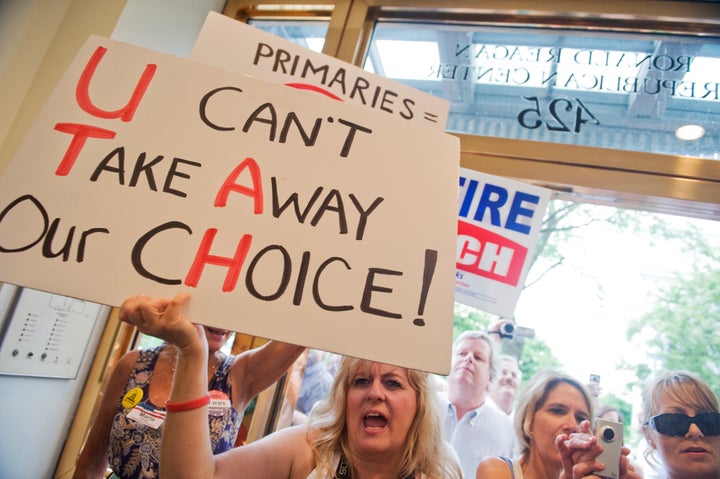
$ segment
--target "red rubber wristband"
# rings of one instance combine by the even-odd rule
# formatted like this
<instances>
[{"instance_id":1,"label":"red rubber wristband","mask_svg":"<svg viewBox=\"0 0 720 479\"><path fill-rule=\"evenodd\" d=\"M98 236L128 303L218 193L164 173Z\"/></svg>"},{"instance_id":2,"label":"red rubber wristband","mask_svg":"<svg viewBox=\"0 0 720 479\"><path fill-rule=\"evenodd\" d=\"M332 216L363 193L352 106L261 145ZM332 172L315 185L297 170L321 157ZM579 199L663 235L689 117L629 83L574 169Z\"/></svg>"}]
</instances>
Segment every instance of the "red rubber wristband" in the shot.
<instances>
[{"instance_id":1,"label":"red rubber wristband","mask_svg":"<svg viewBox=\"0 0 720 479\"><path fill-rule=\"evenodd\" d=\"M208 393L206 395L196 399L184 402L172 403L166 400L165 407L167 412L179 412L191 410L207 405L210 401L210 397Z\"/></svg>"}]
</instances>

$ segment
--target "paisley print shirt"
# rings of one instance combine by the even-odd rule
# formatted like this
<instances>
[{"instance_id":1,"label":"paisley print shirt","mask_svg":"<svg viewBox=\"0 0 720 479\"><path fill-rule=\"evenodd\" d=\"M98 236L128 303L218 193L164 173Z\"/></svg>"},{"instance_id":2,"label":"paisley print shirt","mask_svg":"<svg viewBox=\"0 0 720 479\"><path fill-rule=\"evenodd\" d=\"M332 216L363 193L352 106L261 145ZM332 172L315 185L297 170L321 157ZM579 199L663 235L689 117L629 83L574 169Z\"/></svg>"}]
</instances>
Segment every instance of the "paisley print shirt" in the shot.
<instances>
[{"instance_id":1,"label":"paisley print shirt","mask_svg":"<svg viewBox=\"0 0 720 479\"><path fill-rule=\"evenodd\" d=\"M138 422L127 416L134 407L141 407L147 410L157 412L160 416L165 414L164 406L155 405L149 399L150 380L160 352L165 345L140 351L135 367L129 378L122 397L135 387L143 390L142 400L131 408L124 407L122 398L118 398L118 409L114 419L110 437L110 446L108 452L109 466L117 477L124 479L153 479L158 477L158 472L160 445L164 422L157 428ZM231 449L234 445L243 416L231 405L220 412L213 408L214 414L208 416L211 444L214 455ZM235 358L226 355L210 380L208 391L216 390L226 394L232 403L231 385L229 379L230 368Z\"/></svg>"}]
</instances>

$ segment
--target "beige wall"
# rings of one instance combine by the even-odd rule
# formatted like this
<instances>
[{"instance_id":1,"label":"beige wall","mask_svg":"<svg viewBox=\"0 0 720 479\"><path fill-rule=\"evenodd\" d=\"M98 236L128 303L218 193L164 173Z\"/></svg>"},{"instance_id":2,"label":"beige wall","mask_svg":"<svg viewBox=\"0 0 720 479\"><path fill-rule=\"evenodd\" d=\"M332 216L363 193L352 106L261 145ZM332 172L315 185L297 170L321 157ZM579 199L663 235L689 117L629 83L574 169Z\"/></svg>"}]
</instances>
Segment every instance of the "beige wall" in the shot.
<instances>
[{"instance_id":1,"label":"beige wall","mask_svg":"<svg viewBox=\"0 0 720 479\"><path fill-rule=\"evenodd\" d=\"M0 106L0 174L11 160L30 126L79 48L91 34L110 37L128 0L1 0L0 5ZM4 407L12 409L11 413L22 419L25 426L36 431L43 430L42 449L33 450L39 455L30 463L19 461L15 464L2 464L0 476L16 467L23 468L26 477L69 477L75 456L84 436L84 431L55 434L67 420L63 417L51 418L44 415L29 417L23 405L9 402ZM83 390L84 380L64 381L35 379L34 383L46 384L46 388L55 388L46 395L53 398L59 388L67 401L75 401ZM98 393L96 389L85 396L93 396L73 416L82 416L86 422ZM10 447L13 451L4 451L14 457L29 457L28 445L16 439L17 444ZM64 462L57 463L65 441L73 445L74 450ZM113 342L111 337L102 339L106 350ZM116 320L107 333L113 335L117 329ZM92 378L102 378L95 368ZM54 426L46 421L58 422Z\"/></svg>"},{"instance_id":2,"label":"beige wall","mask_svg":"<svg viewBox=\"0 0 720 479\"><path fill-rule=\"evenodd\" d=\"M9 162L24 136L64 71L74 57L79 48L91 33L110 37L127 0L3 0L0 4L0 105L4 105L0 111L0 173Z\"/></svg>"}]
</instances>

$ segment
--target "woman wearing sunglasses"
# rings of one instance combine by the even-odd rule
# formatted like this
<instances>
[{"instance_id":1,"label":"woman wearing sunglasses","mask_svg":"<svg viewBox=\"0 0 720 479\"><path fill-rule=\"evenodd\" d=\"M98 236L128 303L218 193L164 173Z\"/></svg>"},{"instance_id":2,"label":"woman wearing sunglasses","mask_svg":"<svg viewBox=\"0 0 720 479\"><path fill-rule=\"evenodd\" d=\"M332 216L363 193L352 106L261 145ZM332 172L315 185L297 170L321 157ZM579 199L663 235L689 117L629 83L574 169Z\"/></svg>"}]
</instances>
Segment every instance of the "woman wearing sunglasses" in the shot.
<instances>
[{"instance_id":1,"label":"woman wearing sunglasses","mask_svg":"<svg viewBox=\"0 0 720 479\"><path fill-rule=\"evenodd\" d=\"M647 386L644 393L641 413L642 431L649 447L644 456L651 466L665 472L663 476L672 479L720 478L720 416L717 397L707 384L695 374L683 371L672 371L664 374Z\"/></svg>"}]
</instances>

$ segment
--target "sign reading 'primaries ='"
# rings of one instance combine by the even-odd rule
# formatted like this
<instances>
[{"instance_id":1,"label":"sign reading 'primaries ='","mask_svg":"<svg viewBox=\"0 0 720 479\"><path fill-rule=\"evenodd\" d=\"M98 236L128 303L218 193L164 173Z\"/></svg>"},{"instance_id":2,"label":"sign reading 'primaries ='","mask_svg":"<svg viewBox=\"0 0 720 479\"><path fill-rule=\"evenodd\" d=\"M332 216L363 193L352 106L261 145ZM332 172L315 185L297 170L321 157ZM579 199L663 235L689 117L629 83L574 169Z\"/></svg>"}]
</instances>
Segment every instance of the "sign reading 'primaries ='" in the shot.
<instances>
[{"instance_id":1,"label":"sign reading 'primaries ='","mask_svg":"<svg viewBox=\"0 0 720 479\"><path fill-rule=\"evenodd\" d=\"M191 291L193 321L344 354L442 373L448 371L452 337L459 144L454 136L304 91L98 37L92 37L84 44L0 180L0 281L117 306L126 298L138 293L170 297L180 291Z\"/></svg>"},{"instance_id":2,"label":"sign reading 'primaries ='","mask_svg":"<svg viewBox=\"0 0 720 479\"><path fill-rule=\"evenodd\" d=\"M229 70L247 74L267 81L322 91L326 95L375 111L387 117L395 118L405 123L423 125L444 132L449 110L449 101L388 79L327 55L316 52L212 10L207 16L190 55L191 59Z\"/></svg>"}]
</instances>

